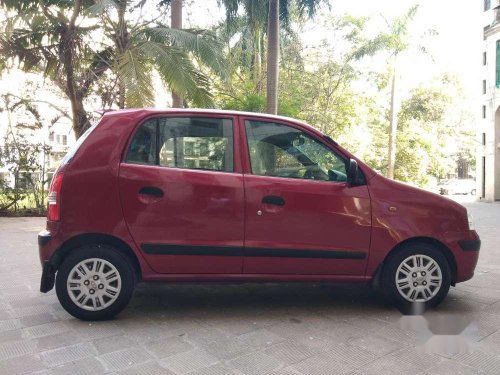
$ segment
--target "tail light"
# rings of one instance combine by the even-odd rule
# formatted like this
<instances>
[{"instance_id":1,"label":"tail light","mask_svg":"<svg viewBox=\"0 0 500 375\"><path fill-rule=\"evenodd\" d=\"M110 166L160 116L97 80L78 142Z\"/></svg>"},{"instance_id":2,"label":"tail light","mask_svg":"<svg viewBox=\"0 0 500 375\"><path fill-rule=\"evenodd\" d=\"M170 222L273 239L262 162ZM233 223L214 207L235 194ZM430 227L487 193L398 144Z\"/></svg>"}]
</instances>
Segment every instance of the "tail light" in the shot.
<instances>
[{"instance_id":1,"label":"tail light","mask_svg":"<svg viewBox=\"0 0 500 375\"><path fill-rule=\"evenodd\" d=\"M64 174L62 168L60 168L55 174L51 182L48 197L48 207L47 220L52 221L60 221L61 199L61 192L62 182Z\"/></svg>"}]
</instances>

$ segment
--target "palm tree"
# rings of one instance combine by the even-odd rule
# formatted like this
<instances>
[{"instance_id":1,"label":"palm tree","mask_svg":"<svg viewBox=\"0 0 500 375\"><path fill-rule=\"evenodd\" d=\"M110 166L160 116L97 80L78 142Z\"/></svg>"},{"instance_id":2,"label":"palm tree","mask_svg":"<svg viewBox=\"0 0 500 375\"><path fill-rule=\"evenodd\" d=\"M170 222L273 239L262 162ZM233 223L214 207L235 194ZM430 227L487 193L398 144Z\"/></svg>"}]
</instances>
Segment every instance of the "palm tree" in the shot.
<instances>
[{"instance_id":1,"label":"palm tree","mask_svg":"<svg viewBox=\"0 0 500 375\"><path fill-rule=\"evenodd\" d=\"M226 7L226 18L230 20L235 18L241 5L248 20L248 24L252 26L255 36L254 40L259 41L257 31L262 29L262 25L267 25L263 33L267 34L267 112L273 114L277 114L277 104L279 69L279 41L280 21L287 27L290 21L290 11L293 4L297 7L299 17L312 17L316 12L318 7L322 0L218 0ZM262 56L258 48L254 49Z\"/></svg>"},{"instance_id":2,"label":"palm tree","mask_svg":"<svg viewBox=\"0 0 500 375\"><path fill-rule=\"evenodd\" d=\"M171 29L182 29L182 0L171 0ZM179 95L176 92L172 91L172 107L177 108L183 108L183 98Z\"/></svg>"},{"instance_id":3,"label":"palm tree","mask_svg":"<svg viewBox=\"0 0 500 375\"><path fill-rule=\"evenodd\" d=\"M71 117L73 130L78 138L90 126L89 115L84 106L85 99L90 96L97 81L101 78L108 68L106 61L109 56L109 49L88 45L84 42L98 26L82 26L80 22L84 9L83 2L79 0L72 2L26 0L0 0L1 10L5 11L6 19L2 20L2 31L0 35L0 49L1 59L0 68L5 68L7 61L27 72L41 72L68 98L71 108Z\"/></svg>"},{"instance_id":4,"label":"palm tree","mask_svg":"<svg viewBox=\"0 0 500 375\"><path fill-rule=\"evenodd\" d=\"M389 31L381 34L381 38L385 39L386 48L390 51L391 67L391 85L390 116L389 140L388 149L388 169L387 176L392 179L394 178L396 152L398 117L398 112L397 104L399 100L397 87L398 81L398 65L401 54L409 50L415 46L413 41L414 36L409 33L409 26L416 15L418 10L418 5L413 5L406 13L390 22L386 21ZM425 47L417 46L421 52L426 53ZM436 32L432 30L429 30L430 35Z\"/></svg>"},{"instance_id":5,"label":"palm tree","mask_svg":"<svg viewBox=\"0 0 500 375\"><path fill-rule=\"evenodd\" d=\"M269 0L268 25L267 32L268 38L267 51L268 55L267 62L267 113L273 114L277 114L278 106L278 85L279 69L278 65L279 57L279 0Z\"/></svg>"},{"instance_id":6,"label":"palm tree","mask_svg":"<svg viewBox=\"0 0 500 375\"><path fill-rule=\"evenodd\" d=\"M165 84L180 97L197 106L206 107L213 107L212 95L209 90L209 78L199 67L203 65L219 76L226 77L226 65L222 57L222 47L213 34L204 30L191 30L175 29L154 21L141 21L131 24L126 18L127 10L131 3L124 0L107 0L98 3L90 10L101 15L106 35L114 44L112 58L108 61L111 70L117 78L120 95L118 100L119 108L150 106L154 104L154 95L152 74L155 69Z\"/></svg>"}]
</instances>

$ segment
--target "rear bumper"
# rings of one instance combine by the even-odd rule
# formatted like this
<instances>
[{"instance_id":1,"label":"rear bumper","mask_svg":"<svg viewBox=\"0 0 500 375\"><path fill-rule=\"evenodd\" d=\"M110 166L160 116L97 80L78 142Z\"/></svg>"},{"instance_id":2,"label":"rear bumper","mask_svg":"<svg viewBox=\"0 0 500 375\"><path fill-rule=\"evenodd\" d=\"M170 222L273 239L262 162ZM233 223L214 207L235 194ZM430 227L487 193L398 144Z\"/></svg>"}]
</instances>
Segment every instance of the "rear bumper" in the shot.
<instances>
[{"instance_id":1,"label":"rear bumper","mask_svg":"<svg viewBox=\"0 0 500 375\"><path fill-rule=\"evenodd\" d=\"M46 230L42 230L38 235L38 242L40 259L42 266L42 273L40 285L40 292L45 293L49 291L54 287L55 277L55 271L53 266L50 261L46 259L46 255L47 249L50 245L52 238L52 236L50 232Z\"/></svg>"}]
</instances>

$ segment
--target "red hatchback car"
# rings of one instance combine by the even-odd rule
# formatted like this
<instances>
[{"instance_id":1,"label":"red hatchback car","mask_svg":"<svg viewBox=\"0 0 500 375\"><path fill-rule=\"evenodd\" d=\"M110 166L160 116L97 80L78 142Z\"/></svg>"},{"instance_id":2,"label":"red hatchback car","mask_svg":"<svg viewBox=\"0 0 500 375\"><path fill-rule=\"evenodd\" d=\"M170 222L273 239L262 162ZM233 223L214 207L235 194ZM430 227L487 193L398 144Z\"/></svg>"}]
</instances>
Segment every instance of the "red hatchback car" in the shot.
<instances>
[{"instance_id":1,"label":"red hatchback car","mask_svg":"<svg viewBox=\"0 0 500 375\"><path fill-rule=\"evenodd\" d=\"M47 292L55 286L60 303L73 316L87 320L111 318L126 306L138 281L294 281L369 282L379 286L401 307L423 302L426 306L435 306L445 298L450 286L471 278L478 259L480 242L464 207L444 197L384 178L326 136L308 125L291 119L263 114L204 110L160 110L141 109L107 112L100 122L85 133L63 160L51 183L49 198L47 228L37 236L42 266L41 292Z\"/></svg>"}]
</instances>

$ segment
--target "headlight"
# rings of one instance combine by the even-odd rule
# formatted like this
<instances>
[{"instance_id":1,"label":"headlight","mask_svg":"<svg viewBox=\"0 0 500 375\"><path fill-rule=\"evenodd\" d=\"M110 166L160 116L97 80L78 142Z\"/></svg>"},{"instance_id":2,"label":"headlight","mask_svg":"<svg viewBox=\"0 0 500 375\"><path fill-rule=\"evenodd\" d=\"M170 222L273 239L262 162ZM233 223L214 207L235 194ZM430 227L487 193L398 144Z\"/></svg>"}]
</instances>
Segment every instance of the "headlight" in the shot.
<instances>
[{"instance_id":1,"label":"headlight","mask_svg":"<svg viewBox=\"0 0 500 375\"><path fill-rule=\"evenodd\" d=\"M468 217L468 222L469 230L475 230L474 223L473 224L473 219L472 215L468 213L467 215Z\"/></svg>"}]
</instances>

